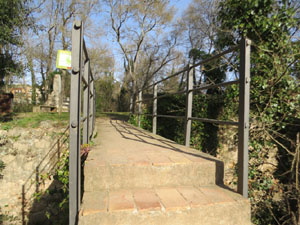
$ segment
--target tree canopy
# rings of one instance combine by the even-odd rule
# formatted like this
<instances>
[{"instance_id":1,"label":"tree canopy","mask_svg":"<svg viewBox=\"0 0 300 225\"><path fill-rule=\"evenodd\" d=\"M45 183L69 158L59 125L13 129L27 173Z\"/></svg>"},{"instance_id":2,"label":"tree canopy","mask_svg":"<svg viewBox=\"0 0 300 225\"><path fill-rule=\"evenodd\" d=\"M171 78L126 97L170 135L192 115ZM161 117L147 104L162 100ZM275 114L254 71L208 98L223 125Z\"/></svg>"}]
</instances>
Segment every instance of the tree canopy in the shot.
<instances>
[{"instance_id":1,"label":"tree canopy","mask_svg":"<svg viewBox=\"0 0 300 225\"><path fill-rule=\"evenodd\" d=\"M1 0L0 3L0 89L4 84L4 77L16 72L20 67L18 61L19 59L17 55L20 53L17 48L22 44L22 30L30 25L29 9L26 0L11 0L9 1L5 0Z\"/></svg>"}]
</instances>

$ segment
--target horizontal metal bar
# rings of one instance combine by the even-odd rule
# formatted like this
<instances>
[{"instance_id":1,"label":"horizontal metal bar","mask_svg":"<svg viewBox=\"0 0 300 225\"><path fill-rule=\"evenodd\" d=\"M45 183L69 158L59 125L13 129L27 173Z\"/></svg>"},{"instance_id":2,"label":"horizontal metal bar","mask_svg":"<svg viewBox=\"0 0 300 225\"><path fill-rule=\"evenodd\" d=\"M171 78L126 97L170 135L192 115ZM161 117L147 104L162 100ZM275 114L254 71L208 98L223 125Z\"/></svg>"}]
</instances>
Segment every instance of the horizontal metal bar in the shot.
<instances>
[{"instance_id":1,"label":"horizontal metal bar","mask_svg":"<svg viewBox=\"0 0 300 225\"><path fill-rule=\"evenodd\" d=\"M192 120L203 122L212 123L223 125L227 125L238 126L239 124L238 122L230 121L224 121L212 119L204 118L190 117L187 119Z\"/></svg>"},{"instance_id":2,"label":"horizontal metal bar","mask_svg":"<svg viewBox=\"0 0 300 225\"><path fill-rule=\"evenodd\" d=\"M206 63L222 56L239 49L239 47L241 46L237 45L229 49L213 56L198 63L189 67L187 66L183 69L173 74L172 75L158 81L152 84L147 86L139 91L142 91L149 88L162 82L178 75L185 72L190 69L192 69L198 66Z\"/></svg>"},{"instance_id":3,"label":"horizontal metal bar","mask_svg":"<svg viewBox=\"0 0 300 225\"><path fill-rule=\"evenodd\" d=\"M186 90L181 91L173 93L168 93L158 96L155 98L150 98L144 99L141 101L136 101L136 103L149 101L157 99L164 98L164 97L173 95L186 93Z\"/></svg>"},{"instance_id":4,"label":"horizontal metal bar","mask_svg":"<svg viewBox=\"0 0 300 225\"><path fill-rule=\"evenodd\" d=\"M167 118L171 118L182 119L186 118L183 116L179 116L165 115L155 115L158 117Z\"/></svg>"},{"instance_id":5,"label":"horizontal metal bar","mask_svg":"<svg viewBox=\"0 0 300 225\"><path fill-rule=\"evenodd\" d=\"M229 53L239 49L240 45L236 45L227 50L213 56L207 59L203 60L196 64L191 66L190 69L192 69L196 67L209 62L213 60Z\"/></svg>"},{"instance_id":6,"label":"horizontal metal bar","mask_svg":"<svg viewBox=\"0 0 300 225\"><path fill-rule=\"evenodd\" d=\"M169 79L181 74L182 73L186 72L188 69L188 67L185 67L185 68L171 75L156 82L150 85L145 87L145 88L142 89L142 91L149 88L162 82Z\"/></svg>"},{"instance_id":7,"label":"horizontal metal bar","mask_svg":"<svg viewBox=\"0 0 300 225\"><path fill-rule=\"evenodd\" d=\"M157 95L157 99L166 97L167 96L173 95L186 93L186 90L182 90L184 91L180 91L175 93L168 93L158 96Z\"/></svg>"},{"instance_id":8,"label":"horizontal metal bar","mask_svg":"<svg viewBox=\"0 0 300 225\"><path fill-rule=\"evenodd\" d=\"M216 84L210 85L199 87L194 88L190 91L202 90L214 88L218 87L227 86L235 84L239 84L239 80L234 80L236 81L232 81L220 83Z\"/></svg>"},{"instance_id":9,"label":"horizontal metal bar","mask_svg":"<svg viewBox=\"0 0 300 225\"><path fill-rule=\"evenodd\" d=\"M140 114L146 116L151 116L152 117L154 115L150 114Z\"/></svg>"},{"instance_id":10,"label":"horizontal metal bar","mask_svg":"<svg viewBox=\"0 0 300 225\"><path fill-rule=\"evenodd\" d=\"M170 118L179 119L183 119L186 117L182 116L178 116L166 115L154 115L154 117ZM146 114L140 113L142 114L136 113L133 115L140 115L153 117L153 114Z\"/></svg>"}]
</instances>

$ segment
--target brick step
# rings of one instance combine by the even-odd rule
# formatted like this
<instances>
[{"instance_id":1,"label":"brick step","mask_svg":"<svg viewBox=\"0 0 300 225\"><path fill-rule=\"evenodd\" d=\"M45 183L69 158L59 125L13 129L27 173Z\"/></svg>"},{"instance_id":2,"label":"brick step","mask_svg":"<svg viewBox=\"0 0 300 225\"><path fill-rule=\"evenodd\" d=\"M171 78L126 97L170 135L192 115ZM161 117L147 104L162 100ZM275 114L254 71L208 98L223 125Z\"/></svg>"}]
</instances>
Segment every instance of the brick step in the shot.
<instances>
[{"instance_id":1,"label":"brick step","mask_svg":"<svg viewBox=\"0 0 300 225\"><path fill-rule=\"evenodd\" d=\"M202 185L222 184L223 180L223 163L215 158L206 155L199 152L175 152L169 151L165 154L160 151L159 153L154 151L145 151L143 154L140 150L138 156L135 152L123 154L114 154L113 151L109 151L109 154L105 155L102 154L101 160L97 157L92 157L93 152L86 162L84 174L85 174L85 191L100 191L104 189L137 188L147 188L169 186L194 186L198 187Z\"/></svg>"},{"instance_id":2,"label":"brick step","mask_svg":"<svg viewBox=\"0 0 300 225\"><path fill-rule=\"evenodd\" d=\"M203 186L198 188L190 186L167 187L140 189L128 189L106 190L99 192L84 192L83 202L79 218L79 225L178 225L215 225L219 224L234 225L238 224L245 225L251 224L250 219L250 205L248 200L233 192L215 185L210 186Z\"/></svg>"}]
</instances>

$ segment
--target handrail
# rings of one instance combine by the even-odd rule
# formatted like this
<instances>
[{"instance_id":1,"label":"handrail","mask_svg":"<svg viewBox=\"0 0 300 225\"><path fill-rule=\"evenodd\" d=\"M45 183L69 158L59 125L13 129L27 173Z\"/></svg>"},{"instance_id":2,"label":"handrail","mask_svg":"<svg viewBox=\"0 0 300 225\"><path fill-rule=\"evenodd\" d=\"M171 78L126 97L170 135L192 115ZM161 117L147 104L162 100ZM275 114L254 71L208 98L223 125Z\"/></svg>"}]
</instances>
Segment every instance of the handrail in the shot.
<instances>
[{"instance_id":1,"label":"handrail","mask_svg":"<svg viewBox=\"0 0 300 225\"><path fill-rule=\"evenodd\" d=\"M206 118L205 118L190 117L187 119L192 120L203 122L216 124L225 125L238 126L239 124L238 122L230 121L225 121L212 119Z\"/></svg>"},{"instance_id":2,"label":"handrail","mask_svg":"<svg viewBox=\"0 0 300 225\"><path fill-rule=\"evenodd\" d=\"M190 66L189 65L184 67L185 68L171 75L145 87L139 90L140 91L146 90L147 89L162 82L179 75L192 69L199 66L209 62L215 59L232 52L239 49L240 46L238 45L236 45L226 50L211 57L207 59L203 60L198 63L194 65Z\"/></svg>"},{"instance_id":3,"label":"handrail","mask_svg":"<svg viewBox=\"0 0 300 225\"><path fill-rule=\"evenodd\" d=\"M185 145L190 146L191 130L191 124L192 120L209 123L234 126L238 126L238 184L238 192L246 198L248 195L248 150L249 128L249 106L250 84L250 49L251 41L246 38L241 40L240 44L232 47L222 52L200 62L194 65L187 65L181 70L171 75L143 88L138 91L138 100L133 101L131 97L130 106L131 113L135 112L134 107L138 102L138 124L140 127L141 121L141 115L152 116L152 132L156 135L157 127L157 118L159 117L181 119L185 119L185 127L184 131L185 139ZM239 118L238 122L232 121L224 121L213 119L192 117L193 92L203 90L233 85L238 83L239 87ZM193 76L191 72L191 69L204 64L221 57L236 50L240 50L240 79L233 81L207 85L201 87L193 85ZM166 96L175 94L186 94L185 116L161 115L157 115L157 100ZM169 93L157 96L157 85L162 82L178 75L185 73L187 82L185 91L179 91L175 93ZM153 110L152 114L142 114L142 103L153 99ZM142 99L143 91L153 86L153 98Z\"/></svg>"},{"instance_id":4,"label":"handrail","mask_svg":"<svg viewBox=\"0 0 300 225\"><path fill-rule=\"evenodd\" d=\"M88 144L93 135L95 119L95 96L94 78L91 72L90 65L90 61L85 41L83 35L83 25L82 21L74 21L72 29L72 73L71 77L70 110L70 141L69 168L69 225L73 225L77 224L78 214L80 209L81 199L81 167L80 144ZM83 107L81 107L81 95L83 89ZM81 126L82 128L82 139L81 136Z\"/></svg>"},{"instance_id":5,"label":"handrail","mask_svg":"<svg viewBox=\"0 0 300 225\"><path fill-rule=\"evenodd\" d=\"M207 63L214 60L215 59L222 57L222 56L232 52L239 49L240 47L240 45L236 45L232 47L227 50L226 50L211 57L207 59L205 59L194 65L190 66L190 69L192 69L199 66Z\"/></svg>"},{"instance_id":6,"label":"handrail","mask_svg":"<svg viewBox=\"0 0 300 225\"><path fill-rule=\"evenodd\" d=\"M174 77L179 75L189 70L188 69L186 66L185 68L171 75L156 82L154 82L154 83L147 86L140 90L138 91L142 91L147 89L162 82Z\"/></svg>"},{"instance_id":7,"label":"handrail","mask_svg":"<svg viewBox=\"0 0 300 225\"><path fill-rule=\"evenodd\" d=\"M219 87L229 86L235 84L239 84L239 80L234 80L236 81L232 81L220 83L211 85L204 86L200 87L196 87L189 91L203 90L210 89L214 88Z\"/></svg>"}]
</instances>

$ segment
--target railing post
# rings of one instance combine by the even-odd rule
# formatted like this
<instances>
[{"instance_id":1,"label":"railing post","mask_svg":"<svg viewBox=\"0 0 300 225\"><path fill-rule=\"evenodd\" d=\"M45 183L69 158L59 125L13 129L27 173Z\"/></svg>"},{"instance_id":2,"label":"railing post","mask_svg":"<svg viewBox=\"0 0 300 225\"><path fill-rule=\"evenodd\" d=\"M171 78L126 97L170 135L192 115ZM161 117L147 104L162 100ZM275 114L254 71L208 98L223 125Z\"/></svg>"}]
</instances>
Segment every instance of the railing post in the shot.
<instances>
[{"instance_id":1,"label":"railing post","mask_svg":"<svg viewBox=\"0 0 300 225\"><path fill-rule=\"evenodd\" d=\"M153 111L152 126L152 130L153 134L156 134L157 130L157 84L154 84L153 89Z\"/></svg>"},{"instance_id":2,"label":"railing post","mask_svg":"<svg viewBox=\"0 0 300 225\"><path fill-rule=\"evenodd\" d=\"M83 92L83 118L85 118L83 122L83 144L88 144L89 142L89 125L90 115L89 106L90 100L89 102L90 90L90 61L88 60L84 65L84 78L87 82L88 83Z\"/></svg>"},{"instance_id":3,"label":"railing post","mask_svg":"<svg viewBox=\"0 0 300 225\"><path fill-rule=\"evenodd\" d=\"M58 162L60 159L60 152L61 154L60 147L61 147L60 144L60 137L57 142L57 150Z\"/></svg>"},{"instance_id":4,"label":"railing post","mask_svg":"<svg viewBox=\"0 0 300 225\"><path fill-rule=\"evenodd\" d=\"M238 139L238 193L242 194L246 199L248 196L248 149L249 127L249 109L250 87L250 47L251 43L249 39L242 39L240 46L240 76L239 99L239 116Z\"/></svg>"},{"instance_id":5,"label":"railing post","mask_svg":"<svg viewBox=\"0 0 300 225\"><path fill-rule=\"evenodd\" d=\"M88 115L89 119L89 134L88 138L90 139L92 135L93 131L93 121L94 105L94 97L95 99L94 92L94 81L92 78L90 81L90 91L88 91L93 93L91 94L89 94L89 111Z\"/></svg>"},{"instance_id":6,"label":"railing post","mask_svg":"<svg viewBox=\"0 0 300 225\"><path fill-rule=\"evenodd\" d=\"M93 102L93 115L92 117L93 121L92 125L93 125L92 131L90 135L91 135L90 138L92 138L92 136L94 133L95 124L96 112L96 92L95 83L94 81L92 87L93 87L92 91L93 89L93 97L94 95Z\"/></svg>"},{"instance_id":7,"label":"railing post","mask_svg":"<svg viewBox=\"0 0 300 225\"><path fill-rule=\"evenodd\" d=\"M23 183L22 188L22 225L26 225L25 216L26 199L24 198L26 197L25 194L25 186Z\"/></svg>"},{"instance_id":8,"label":"railing post","mask_svg":"<svg viewBox=\"0 0 300 225\"><path fill-rule=\"evenodd\" d=\"M141 121L142 107L142 91L139 91L139 99L138 97L139 101L138 116L138 127L141 127Z\"/></svg>"},{"instance_id":9,"label":"railing post","mask_svg":"<svg viewBox=\"0 0 300 225\"><path fill-rule=\"evenodd\" d=\"M80 208L80 180L81 176L80 171L81 168L80 163L80 130L81 96L81 92L82 60L82 54L83 42L82 33L83 25L81 21L74 21L72 29L72 72L71 79L70 102L70 137L69 170L69 225L75 225L77 222L78 212Z\"/></svg>"},{"instance_id":10,"label":"railing post","mask_svg":"<svg viewBox=\"0 0 300 225\"><path fill-rule=\"evenodd\" d=\"M35 173L36 177L36 182L35 180L36 184L36 193L39 193L40 180L39 179L40 176L39 171L39 166L37 166L36 169Z\"/></svg>"},{"instance_id":11,"label":"railing post","mask_svg":"<svg viewBox=\"0 0 300 225\"><path fill-rule=\"evenodd\" d=\"M186 104L185 123L185 137L184 142L185 140L185 146L189 147L190 145L191 130L191 126L192 120L191 122L190 117L192 117L192 113L193 95L193 91L191 91L193 88L193 75L190 70L190 65L188 67L187 74L187 78L186 97Z\"/></svg>"}]
</instances>

